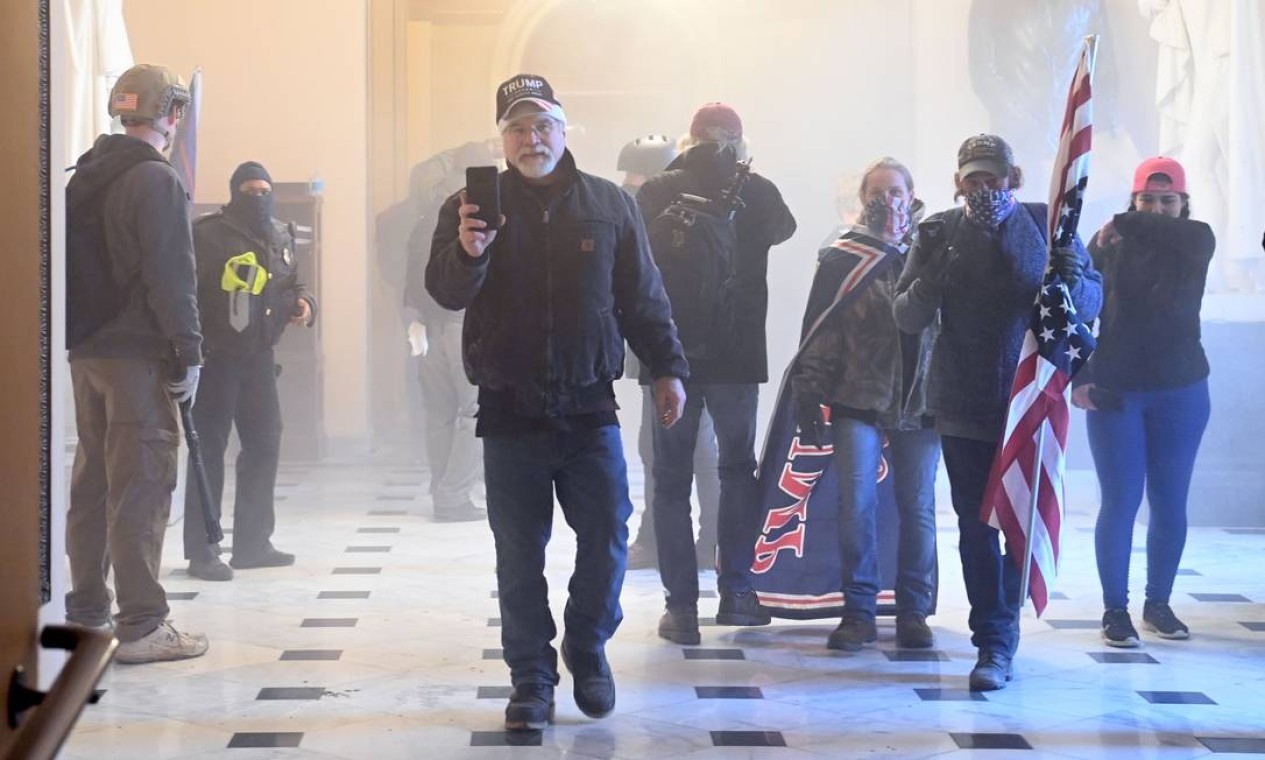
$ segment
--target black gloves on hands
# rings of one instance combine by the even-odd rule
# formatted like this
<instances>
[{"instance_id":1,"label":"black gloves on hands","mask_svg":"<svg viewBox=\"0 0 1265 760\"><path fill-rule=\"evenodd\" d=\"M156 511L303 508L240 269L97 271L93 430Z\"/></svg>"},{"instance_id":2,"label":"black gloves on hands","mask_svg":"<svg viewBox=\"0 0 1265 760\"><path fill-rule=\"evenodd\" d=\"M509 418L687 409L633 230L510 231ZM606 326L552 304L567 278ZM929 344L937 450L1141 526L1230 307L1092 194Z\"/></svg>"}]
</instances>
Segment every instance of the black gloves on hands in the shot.
<instances>
[{"instance_id":1,"label":"black gloves on hands","mask_svg":"<svg viewBox=\"0 0 1265 760\"><path fill-rule=\"evenodd\" d=\"M1055 248L1051 251L1050 258L1051 266L1062 278L1069 288L1075 287L1083 273L1083 266L1075 249L1071 248Z\"/></svg>"},{"instance_id":2,"label":"black gloves on hands","mask_svg":"<svg viewBox=\"0 0 1265 760\"><path fill-rule=\"evenodd\" d=\"M830 436L827 426L821 402L817 399L796 399L796 420L799 430L799 439L801 444L821 448L831 443Z\"/></svg>"}]
</instances>

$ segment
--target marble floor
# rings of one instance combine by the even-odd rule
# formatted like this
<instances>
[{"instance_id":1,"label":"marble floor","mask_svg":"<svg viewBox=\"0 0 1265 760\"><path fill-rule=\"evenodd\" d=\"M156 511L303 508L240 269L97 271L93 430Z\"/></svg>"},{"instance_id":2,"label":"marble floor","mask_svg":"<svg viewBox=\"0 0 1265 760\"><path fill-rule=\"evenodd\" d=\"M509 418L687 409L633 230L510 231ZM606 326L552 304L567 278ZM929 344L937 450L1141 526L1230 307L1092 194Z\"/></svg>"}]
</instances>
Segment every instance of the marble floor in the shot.
<instances>
[{"instance_id":1,"label":"marble floor","mask_svg":"<svg viewBox=\"0 0 1265 760\"><path fill-rule=\"evenodd\" d=\"M279 484L277 546L299 554L294 568L240 571L231 583L203 583L184 574L178 526L169 531L163 573L176 626L207 632L211 651L199 660L137 666L113 665L100 684L101 701L86 708L63 754L72 759L251 758L767 758L803 760L810 758L1192 758L1225 753L1265 757L1265 530L1193 529L1173 605L1194 631L1189 642L1162 641L1146 635L1138 650L1109 650L1099 640L1100 601L1092 550L1093 508L1069 514L1058 594L1040 621L1026 609L1015 681L1004 691L976 695L964 690L975 653L969 643L954 524L944 506L939 514L940 589L934 652L897 651L891 620L881 620L878 645L850 655L824 649L833 621L785 622L751 629L704 627L701 647L681 647L655 637L662 596L654 570L630 571L623 594L625 622L607 650L618 684L618 710L604 721L588 720L575 708L566 674L558 691L557 725L538 734L506 735L501 729L508 679L500 655L492 541L486 523L431 524L422 470L408 467L332 466L284 469ZM558 518L548 568L554 611L560 615L574 542ZM1140 595L1141 555L1135 553L1135 596ZM714 590L702 602L702 615L714 614ZM1092 480L1075 503L1092 503Z\"/></svg>"}]
</instances>

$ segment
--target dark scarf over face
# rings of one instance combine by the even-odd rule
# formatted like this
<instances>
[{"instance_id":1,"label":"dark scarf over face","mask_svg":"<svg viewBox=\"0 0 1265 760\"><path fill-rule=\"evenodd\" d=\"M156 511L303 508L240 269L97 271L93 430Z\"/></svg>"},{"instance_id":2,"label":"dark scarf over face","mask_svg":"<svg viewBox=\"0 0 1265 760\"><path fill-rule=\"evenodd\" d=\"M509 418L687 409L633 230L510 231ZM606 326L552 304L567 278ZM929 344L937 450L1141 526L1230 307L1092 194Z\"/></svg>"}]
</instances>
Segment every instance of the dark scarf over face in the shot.
<instances>
[{"instance_id":1,"label":"dark scarf over face","mask_svg":"<svg viewBox=\"0 0 1265 760\"><path fill-rule=\"evenodd\" d=\"M231 200L225 207L225 214L249 231L265 240L270 239L272 227L273 196L271 192L262 196L255 196L244 193L240 188L244 182L260 179L267 181L271 189L272 180L267 170L257 162L249 161L238 166L230 180Z\"/></svg>"}]
</instances>

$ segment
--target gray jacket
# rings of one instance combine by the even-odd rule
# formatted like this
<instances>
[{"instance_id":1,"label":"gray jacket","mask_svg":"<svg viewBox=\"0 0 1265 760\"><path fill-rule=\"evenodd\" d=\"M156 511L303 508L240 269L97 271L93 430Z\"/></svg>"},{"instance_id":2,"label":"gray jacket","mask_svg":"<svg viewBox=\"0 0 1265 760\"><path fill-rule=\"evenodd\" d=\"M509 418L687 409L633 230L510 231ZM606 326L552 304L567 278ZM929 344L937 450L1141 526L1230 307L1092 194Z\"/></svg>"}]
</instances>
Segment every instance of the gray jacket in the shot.
<instances>
[{"instance_id":1,"label":"gray jacket","mask_svg":"<svg viewBox=\"0 0 1265 760\"><path fill-rule=\"evenodd\" d=\"M939 317L942 325L932 360L927 403L941 434L991 441L1001 439L1014 375L1048 258L1044 228L1037 222L1046 218L1046 204L1031 203L1017 209L995 231L964 218L962 208L935 214L920 225L919 236L896 288L895 319L901 330L917 333ZM1102 281L1079 238L1073 242L1083 267L1083 275L1070 293L1082 322L1097 318L1102 302ZM919 279L931 275L941 260L949 263L942 297Z\"/></svg>"}]
</instances>

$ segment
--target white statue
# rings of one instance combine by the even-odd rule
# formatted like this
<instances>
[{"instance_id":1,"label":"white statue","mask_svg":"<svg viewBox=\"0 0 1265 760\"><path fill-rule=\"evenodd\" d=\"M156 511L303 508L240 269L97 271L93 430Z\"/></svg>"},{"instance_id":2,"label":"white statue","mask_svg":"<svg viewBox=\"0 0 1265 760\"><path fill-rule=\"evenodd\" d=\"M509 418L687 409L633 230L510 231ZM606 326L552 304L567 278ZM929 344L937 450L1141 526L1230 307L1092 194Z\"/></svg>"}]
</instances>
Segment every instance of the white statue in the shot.
<instances>
[{"instance_id":1,"label":"white statue","mask_svg":"<svg viewBox=\"0 0 1265 760\"><path fill-rule=\"evenodd\" d=\"M1265 283L1260 242L1262 219L1259 200L1265 196L1265 105L1265 65L1261 48L1265 33L1265 17L1257 0L1138 0L1140 12L1151 20L1150 35L1159 45L1156 102L1161 118L1159 154L1179 158L1186 167L1195 216L1210 223L1218 238L1217 261L1209 274L1209 290L1260 290Z\"/></svg>"}]
</instances>

